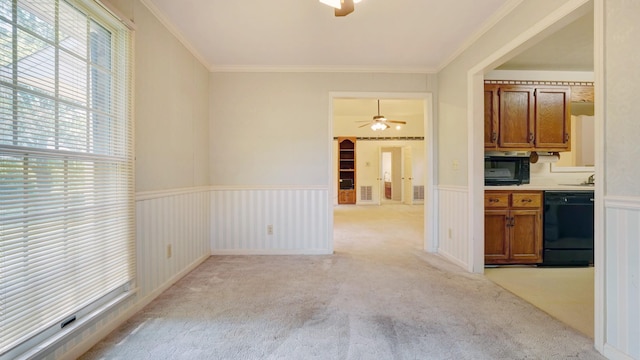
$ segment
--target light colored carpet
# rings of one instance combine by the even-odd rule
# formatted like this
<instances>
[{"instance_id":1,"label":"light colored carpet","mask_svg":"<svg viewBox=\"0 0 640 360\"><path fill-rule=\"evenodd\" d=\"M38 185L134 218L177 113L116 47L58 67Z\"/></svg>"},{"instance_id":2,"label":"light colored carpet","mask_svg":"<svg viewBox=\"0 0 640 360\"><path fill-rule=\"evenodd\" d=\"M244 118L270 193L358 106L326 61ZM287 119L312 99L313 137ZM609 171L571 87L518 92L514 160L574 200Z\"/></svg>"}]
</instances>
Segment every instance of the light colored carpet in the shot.
<instances>
[{"instance_id":1,"label":"light colored carpet","mask_svg":"<svg viewBox=\"0 0 640 360\"><path fill-rule=\"evenodd\" d=\"M435 255L422 252L422 208L418 206L390 205L377 207L341 206L335 210L335 254L324 256L214 256L177 283L139 313L88 352L82 359L456 359L603 359L593 348L591 340L480 275L467 273Z\"/></svg>"},{"instance_id":2,"label":"light colored carpet","mask_svg":"<svg viewBox=\"0 0 640 360\"><path fill-rule=\"evenodd\" d=\"M485 269L485 274L489 279L565 323L593 339L594 333L594 267L557 268L553 267L500 267Z\"/></svg>"}]
</instances>

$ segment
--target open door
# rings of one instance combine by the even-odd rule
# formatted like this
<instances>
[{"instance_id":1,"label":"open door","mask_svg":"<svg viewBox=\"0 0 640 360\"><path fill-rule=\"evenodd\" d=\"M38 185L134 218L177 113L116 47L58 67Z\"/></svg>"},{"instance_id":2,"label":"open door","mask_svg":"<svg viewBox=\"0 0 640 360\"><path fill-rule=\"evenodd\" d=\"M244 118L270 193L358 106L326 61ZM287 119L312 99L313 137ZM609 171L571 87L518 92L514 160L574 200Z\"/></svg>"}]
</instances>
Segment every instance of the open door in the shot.
<instances>
[{"instance_id":1,"label":"open door","mask_svg":"<svg viewBox=\"0 0 640 360\"><path fill-rule=\"evenodd\" d=\"M412 154L410 146L406 146L402 148L402 201L404 204L413 205L413 183Z\"/></svg>"}]
</instances>

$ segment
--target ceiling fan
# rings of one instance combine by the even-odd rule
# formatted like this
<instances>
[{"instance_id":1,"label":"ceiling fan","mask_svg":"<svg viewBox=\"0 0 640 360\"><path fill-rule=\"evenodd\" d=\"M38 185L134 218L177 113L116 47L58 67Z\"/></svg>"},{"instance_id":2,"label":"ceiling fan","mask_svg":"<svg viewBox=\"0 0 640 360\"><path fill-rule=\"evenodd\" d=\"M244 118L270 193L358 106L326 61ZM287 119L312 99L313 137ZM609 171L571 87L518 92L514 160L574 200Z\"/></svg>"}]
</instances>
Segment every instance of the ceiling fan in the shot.
<instances>
[{"instance_id":1,"label":"ceiling fan","mask_svg":"<svg viewBox=\"0 0 640 360\"><path fill-rule=\"evenodd\" d=\"M398 124L406 124L406 121L395 120L391 120L387 119L382 115L380 113L380 101L378 98L377 102L377 106L378 110L377 115L373 116L373 119L369 121L356 121L359 122L365 122L367 123L358 127L361 128L366 126L370 126L372 130L376 131L379 130L384 130L390 127L389 123Z\"/></svg>"},{"instance_id":2,"label":"ceiling fan","mask_svg":"<svg viewBox=\"0 0 640 360\"><path fill-rule=\"evenodd\" d=\"M346 16L354 11L354 4L358 3L362 0L319 0L320 2L335 8L334 13L336 17Z\"/></svg>"}]
</instances>

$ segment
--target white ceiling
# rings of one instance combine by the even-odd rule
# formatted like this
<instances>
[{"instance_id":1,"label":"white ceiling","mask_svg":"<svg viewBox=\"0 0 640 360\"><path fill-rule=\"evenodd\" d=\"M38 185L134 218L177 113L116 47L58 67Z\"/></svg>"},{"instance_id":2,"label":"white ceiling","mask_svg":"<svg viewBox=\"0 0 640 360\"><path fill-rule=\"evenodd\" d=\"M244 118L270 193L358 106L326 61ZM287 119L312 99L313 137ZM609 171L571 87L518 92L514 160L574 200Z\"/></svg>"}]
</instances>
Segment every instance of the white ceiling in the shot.
<instances>
[{"instance_id":1,"label":"white ceiling","mask_svg":"<svg viewBox=\"0 0 640 360\"><path fill-rule=\"evenodd\" d=\"M594 13L591 11L521 53L499 67L500 70L543 70L566 71L593 71L594 65Z\"/></svg>"},{"instance_id":2,"label":"white ceiling","mask_svg":"<svg viewBox=\"0 0 640 360\"><path fill-rule=\"evenodd\" d=\"M506 8L513 4L515 0L364 0L355 6L355 11L346 17L335 17L332 8L313 0L144 0L158 16L162 18L211 70L287 68L333 70L376 70L434 72L445 64L460 49Z\"/></svg>"}]
</instances>

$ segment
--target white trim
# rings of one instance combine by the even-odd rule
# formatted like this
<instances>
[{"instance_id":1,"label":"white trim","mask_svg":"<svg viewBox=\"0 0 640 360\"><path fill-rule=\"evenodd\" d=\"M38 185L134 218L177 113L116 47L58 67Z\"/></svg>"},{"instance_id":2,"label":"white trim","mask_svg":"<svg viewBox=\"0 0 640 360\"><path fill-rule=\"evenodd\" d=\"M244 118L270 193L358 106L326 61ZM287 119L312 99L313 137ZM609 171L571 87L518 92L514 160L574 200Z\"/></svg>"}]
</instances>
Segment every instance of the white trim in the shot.
<instances>
[{"instance_id":1,"label":"white trim","mask_svg":"<svg viewBox=\"0 0 640 360\"><path fill-rule=\"evenodd\" d=\"M608 343L603 344L603 352L602 352L608 359L615 360L634 360L634 358L619 350L614 347Z\"/></svg>"},{"instance_id":2,"label":"white trim","mask_svg":"<svg viewBox=\"0 0 640 360\"><path fill-rule=\"evenodd\" d=\"M186 194L210 191L211 187L209 186L201 186L199 187L181 188L162 190L148 191L136 192L135 197L136 201L144 201L153 199Z\"/></svg>"},{"instance_id":3,"label":"white trim","mask_svg":"<svg viewBox=\"0 0 640 360\"><path fill-rule=\"evenodd\" d=\"M108 12L117 19L123 24L130 30L135 31L136 27L135 23L130 19L125 16L121 11L114 6L108 1L100 0L93 0L106 11Z\"/></svg>"},{"instance_id":4,"label":"white trim","mask_svg":"<svg viewBox=\"0 0 640 360\"><path fill-rule=\"evenodd\" d=\"M439 185L435 188L439 191L446 191L453 192L468 193L470 189L466 186L446 185Z\"/></svg>"},{"instance_id":5,"label":"white trim","mask_svg":"<svg viewBox=\"0 0 640 360\"><path fill-rule=\"evenodd\" d=\"M605 243L606 239L605 196L606 173L605 154L606 128L604 124L605 120L606 101L605 84L606 79L605 72L605 31L604 27L605 11L604 0L594 0L594 89L595 147L595 169L601 175L596 182L594 192L595 197L594 214L594 347L601 353L605 353L607 315L606 300L606 270Z\"/></svg>"},{"instance_id":6,"label":"white trim","mask_svg":"<svg viewBox=\"0 0 640 360\"><path fill-rule=\"evenodd\" d=\"M249 65L213 65L209 68L211 72L248 72L271 73L379 73L422 74L435 74L437 69L427 68L389 67L357 67L335 66L271 66Z\"/></svg>"},{"instance_id":7,"label":"white trim","mask_svg":"<svg viewBox=\"0 0 640 360\"><path fill-rule=\"evenodd\" d=\"M509 15L509 13L525 0L509 0L499 8L497 12L490 17L475 34L470 37L453 53L439 66L437 68L437 72L441 71L460 55L474 44L480 38L504 18Z\"/></svg>"},{"instance_id":8,"label":"white trim","mask_svg":"<svg viewBox=\"0 0 640 360\"><path fill-rule=\"evenodd\" d=\"M169 32L177 38L177 39L203 66L209 70L211 69L211 65L207 62L205 57L200 54L196 49L168 19L153 3L151 0L139 0L160 22Z\"/></svg>"},{"instance_id":9,"label":"white trim","mask_svg":"<svg viewBox=\"0 0 640 360\"><path fill-rule=\"evenodd\" d=\"M163 190L144 191L136 192L136 201L144 201L159 198L195 193L213 191L235 191L258 190L328 190L327 185L226 185L224 186L218 185L212 186L203 186L184 188L169 189Z\"/></svg>"},{"instance_id":10,"label":"white trim","mask_svg":"<svg viewBox=\"0 0 640 360\"><path fill-rule=\"evenodd\" d=\"M328 190L329 187L326 185L214 185L209 187L211 191L233 191L260 190Z\"/></svg>"},{"instance_id":11,"label":"white trim","mask_svg":"<svg viewBox=\"0 0 640 360\"><path fill-rule=\"evenodd\" d=\"M438 255L442 256L444 258L448 261L464 270L468 270L468 265L451 255L445 251L439 248L438 249Z\"/></svg>"},{"instance_id":12,"label":"white trim","mask_svg":"<svg viewBox=\"0 0 640 360\"><path fill-rule=\"evenodd\" d=\"M333 249L211 249L211 256L227 256L232 255L236 256L241 255L243 256L248 255L329 255L333 253Z\"/></svg>"},{"instance_id":13,"label":"white trim","mask_svg":"<svg viewBox=\"0 0 640 360\"><path fill-rule=\"evenodd\" d=\"M436 133L434 105L432 92L329 92L329 112L328 117L329 127L328 145L327 149L329 162L328 167L328 178L329 184L327 184L329 200L329 204L333 203L334 190L332 185L335 178L333 147L334 142L333 125L333 99L352 99L357 98L378 99L382 98L393 99L420 99L424 101L424 131L425 165L425 201L421 204L415 204L424 207L424 226L425 224L423 250L430 252L435 252L437 248L438 214L435 207L437 198L434 184L437 166L437 157L435 143ZM334 207L329 206L328 215L330 248L333 249L333 241Z\"/></svg>"},{"instance_id":14,"label":"white trim","mask_svg":"<svg viewBox=\"0 0 640 360\"><path fill-rule=\"evenodd\" d=\"M549 71L527 70L492 70L485 74L484 79L487 80L511 80L515 81L519 80L526 81L548 81L571 82L594 82L594 72L584 71Z\"/></svg>"},{"instance_id":15,"label":"white trim","mask_svg":"<svg viewBox=\"0 0 640 360\"><path fill-rule=\"evenodd\" d=\"M640 210L640 196L606 196L604 199L604 207L607 209L613 209L636 210Z\"/></svg>"},{"instance_id":16,"label":"white trim","mask_svg":"<svg viewBox=\"0 0 640 360\"><path fill-rule=\"evenodd\" d=\"M64 353L65 358L74 359L80 357L113 331L132 317L139 311L183 277L193 270L211 256L207 254L196 260L184 269L169 279L161 286L143 298L137 301L125 311L124 311L112 320L108 322L103 326L96 326L97 330L91 333L88 337L83 339L73 347Z\"/></svg>"}]
</instances>

